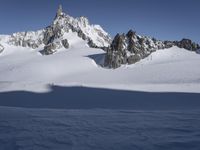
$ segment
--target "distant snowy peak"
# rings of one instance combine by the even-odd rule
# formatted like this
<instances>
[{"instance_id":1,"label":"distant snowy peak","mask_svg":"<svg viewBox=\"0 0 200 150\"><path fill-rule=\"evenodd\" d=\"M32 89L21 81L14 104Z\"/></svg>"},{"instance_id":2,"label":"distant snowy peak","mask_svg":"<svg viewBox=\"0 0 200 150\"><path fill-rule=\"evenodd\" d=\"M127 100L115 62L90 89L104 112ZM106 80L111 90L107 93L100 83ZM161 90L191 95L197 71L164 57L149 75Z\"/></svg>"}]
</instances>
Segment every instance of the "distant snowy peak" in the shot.
<instances>
[{"instance_id":1,"label":"distant snowy peak","mask_svg":"<svg viewBox=\"0 0 200 150\"><path fill-rule=\"evenodd\" d=\"M37 30L39 31L34 32L36 31L21 32L15 33L11 35L7 42L8 44L16 46L29 47L35 49L39 47L39 46L43 44L43 38L44 30Z\"/></svg>"},{"instance_id":2,"label":"distant snowy peak","mask_svg":"<svg viewBox=\"0 0 200 150\"><path fill-rule=\"evenodd\" d=\"M102 48L107 47L109 46L111 42L111 38L109 34L103 30L101 26L99 25L91 25L86 17L82 17L74 18L70 16L63 12L61 4L52 23L52 24L44 29L36 31L22 32L15 33L11 35L7 36L0 36L0 43L3 48L3 43L5 43L9 45L17 46L28 47L35 49L40 47L44 47L44 54L50 54L56 52L56 50L63 47L68 48L69 46L68 39L66 39L66 34L70 33L71 32L78 33L75 35L74 33L73 35L77 36L88 43L88 46L95 48Z\"/></svg>"},{"instance_id":3,"label":"distant snowy peak","mask_svg":"<svg viewBox=\"0 0 200 150\"><path fill-rule=\"evenodd\" d=\"M104 47L108 47L109 46L111 42L111 38L109 34L103 30L103 28L99 25L92 25L87 18L83 16L76 18L74 18L66 14L62 11L62 7L60 6L58 10L55 18L53 22L52 26L56 26L60 29L63 34L70 31L77 32L80 37L84 39L82 40L87 40L90 44L90 46Z\"/></svg>"}]
</instances>

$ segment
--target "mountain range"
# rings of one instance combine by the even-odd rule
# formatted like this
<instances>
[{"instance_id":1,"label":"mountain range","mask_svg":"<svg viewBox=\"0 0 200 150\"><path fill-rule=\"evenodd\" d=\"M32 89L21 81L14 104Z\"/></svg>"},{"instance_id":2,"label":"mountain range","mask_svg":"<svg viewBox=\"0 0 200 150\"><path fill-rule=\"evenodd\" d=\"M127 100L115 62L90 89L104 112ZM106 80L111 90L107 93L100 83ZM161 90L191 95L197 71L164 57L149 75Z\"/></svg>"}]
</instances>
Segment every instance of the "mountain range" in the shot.
<instances>
[{"instance_id":1,"label":"mountain range","mask_svg":"<svg viewBox=\"0 0 200 150\"><path fill-rule=\"evenodd\" d=\"M59 8L51 24L46 28L36 31L20 32L9 35L0 35L0 91L26 90L40 92L49 90L49 85L74 86L82 86L108 88L147 91L200 92L200 82L199 78L200 74L199 68L200 62L200 57L199 52L200 46L189 39L183 39L179 41L163 41L150 37L138 35L135 31L131 30L123 34L118 34L113 38L99 25L90 24L89 20L85 17L74 18L63 12L61 5Z\"/></svg>"},{"instance_id":2,"label":"mountain range","mask_svg":"<svg viewBox=\"0 0 200 150\"><path fill-rule=\"evenodd\" d=\"M62 6L60 5L55 17L51 25L41 30L30 32L31 31L25 32L21 32L15 33L11 35L3 36L0 37L1 46L2 48L3 43L10 45L16 46L27 47L34 49L39 48L39 47L43 48L43 54L52 54L54 53L61 48L64 47L67 49L70 46L66 37L72 32L76 34L75 36L77 36L81 38L85 41L87 41L88 46L93 47L97 47L102 48L107 47L109 46L111 42L111 38L108 33L107 33L103 30L101 26L97 25L91 25L86 17L81 16L83 17L74 18L66 14L62 11Z\"/></svg>"},{"instance_id":3,"label":"mountain range","mask_svg":"<svg viewBox=\"0 0 200 150\"><path fill-rule=\"evenodd\" d=\"M14 46L28 47L34 49L41 47L44 47L40 52L44 55L48 55L52 54L56 52L63 47L67 49L70 47L67 37L70 32L76 33L76 35L85 41L87 41L87 45L92 48L100 48L106 50L107 54L105 58L104 66L110 68L117 68L124 64L133 64L145 58L153 52L157 50L169 48L175 46L186 49L192 51L198 51L200 48L200 46L189 39L183 39L180 41L163 41L148 37L144 36L137 35L135 31L131 30L126 34L117 34L113 40L109 34L103 30L100 25L91 25L86 17L74 18L64 13L61 4L52 23L52 24L44 29L33 32L23 32L15 33L9 36L1 36L0 41ZM0 43L0 52L3 52L4 46Z\"/></svg>"}]
</instances>

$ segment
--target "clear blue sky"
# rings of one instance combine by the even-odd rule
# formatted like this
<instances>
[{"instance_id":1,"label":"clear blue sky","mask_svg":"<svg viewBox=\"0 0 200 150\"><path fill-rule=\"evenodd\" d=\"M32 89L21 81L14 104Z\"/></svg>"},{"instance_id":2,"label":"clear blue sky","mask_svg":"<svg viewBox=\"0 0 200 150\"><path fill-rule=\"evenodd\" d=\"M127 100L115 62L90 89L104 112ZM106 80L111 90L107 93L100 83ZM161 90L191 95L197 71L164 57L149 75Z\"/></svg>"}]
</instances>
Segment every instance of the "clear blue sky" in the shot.
<instances>
[{"instance_id":1,"label":"clear blue sky","mask_svg":"<svg viewBox=\"0 0 200 150\"><path fill-rule=\"evenodd\" d=\"M62 3L64 11L70 15L75 17L82 16L87 16L92 24L99 24L103 26L105 30L113 36L118 32L126 32L130 29L136 30L139 34L153 36L159 39L166 40L179 40L184 37L186 38L190 38L195 41L200 43L200 0L1 0L0 9L0 34L9 34L17 31L21 31L34 30L42 28L50 24L55 15L58 5Z\"/></svg>"}]
</instances>

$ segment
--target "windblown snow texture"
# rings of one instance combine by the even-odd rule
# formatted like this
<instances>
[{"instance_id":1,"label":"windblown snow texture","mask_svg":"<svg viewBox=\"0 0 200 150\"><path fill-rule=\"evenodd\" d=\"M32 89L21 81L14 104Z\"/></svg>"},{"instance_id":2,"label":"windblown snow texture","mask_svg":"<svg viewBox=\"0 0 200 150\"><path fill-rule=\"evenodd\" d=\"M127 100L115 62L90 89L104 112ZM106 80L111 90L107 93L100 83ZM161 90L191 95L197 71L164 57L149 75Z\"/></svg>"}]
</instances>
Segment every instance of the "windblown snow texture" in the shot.
<instances>
[{"instance_id":1,"label":"windblown snow texture","mask_svg":"<svg viewBox=\"0 0 200 150\"><path fill-rule=\"evenodd\" d=\"M68 110L32 109L10 108L0 107L0 150L53 150L57 149L61 150L68 149L78 150L82 149L89 150L106 150L115 149L117 150L128 149L163 150L197 150L200 146L200 122L199 118L200 112L198 111L148 111L116 110Z\"/></svg>"}]
</instances>

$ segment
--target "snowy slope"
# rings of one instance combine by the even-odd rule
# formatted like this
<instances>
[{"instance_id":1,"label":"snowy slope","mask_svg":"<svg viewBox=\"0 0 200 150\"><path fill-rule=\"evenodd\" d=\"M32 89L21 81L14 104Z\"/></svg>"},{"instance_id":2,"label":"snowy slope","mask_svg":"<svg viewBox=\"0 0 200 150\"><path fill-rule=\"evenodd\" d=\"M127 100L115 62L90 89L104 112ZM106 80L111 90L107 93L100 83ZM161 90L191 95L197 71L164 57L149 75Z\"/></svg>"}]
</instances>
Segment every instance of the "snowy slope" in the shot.
<instances>
[{"instance_id":1,"label":"snowy slope","mask_svg":"<svg viewBox=\"0 0 200 150\"><path fill-rule=\"evenodd\" d=\"M71 32L65 35L71 44L70 48L68 50L62 49L56 54L48 56L42 56L39 51L42 50L39 48L35 50L26 48L16 47L6 45L7 50L0 54L0 91L5 91L22 90L40 92L48 91L48 85L75 86L95 87L117 89L144 91L151 91L156 92L160 91L185 92L195 92L200 93L200 72L199 68L200 64L200 55L186 50L175 47L169 49L159 50L155 52L145 59L134 65L124 66L115 70L102 68L100 63L104 57L104 51L99 49L93 49L88 47L86 41L76 36L72 35L76 33Z\"/></svg>"}]
</instances>

